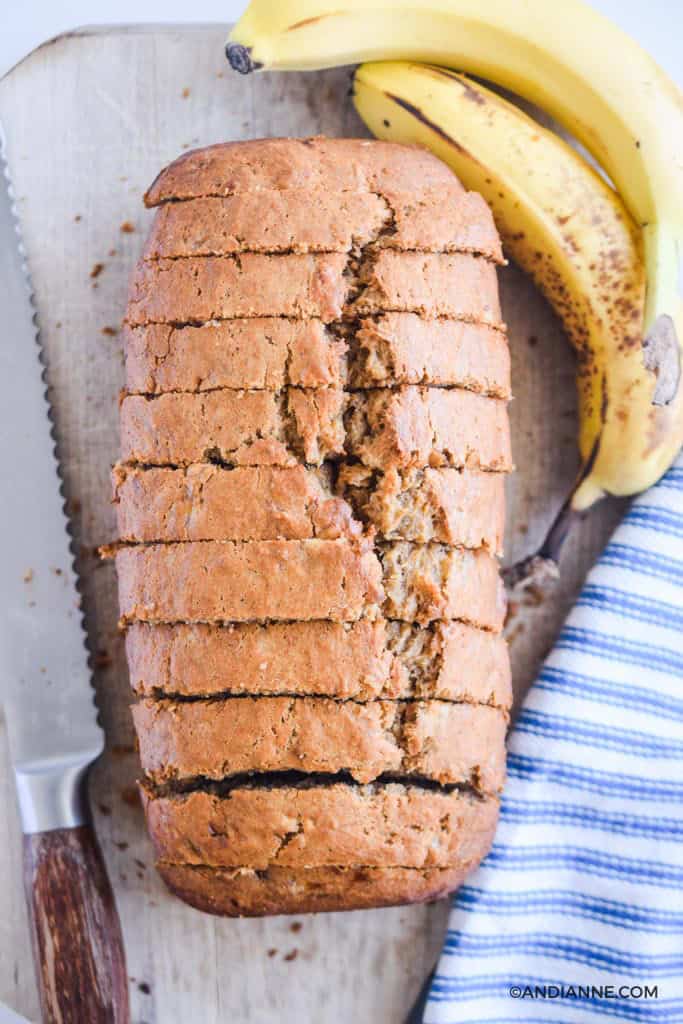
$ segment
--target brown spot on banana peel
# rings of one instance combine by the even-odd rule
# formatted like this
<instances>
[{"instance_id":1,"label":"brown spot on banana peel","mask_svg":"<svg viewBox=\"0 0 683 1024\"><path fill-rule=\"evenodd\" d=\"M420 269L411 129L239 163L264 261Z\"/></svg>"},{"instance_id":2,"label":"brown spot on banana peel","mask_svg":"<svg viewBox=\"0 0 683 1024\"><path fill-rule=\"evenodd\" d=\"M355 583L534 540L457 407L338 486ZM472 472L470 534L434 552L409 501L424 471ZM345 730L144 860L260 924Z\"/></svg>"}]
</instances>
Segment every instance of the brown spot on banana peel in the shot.
<instances>
[{"instance_id":1,"label":"brown spot on banana peel","mask_svg":"<svg viewBox=\"0 0 683 1024\"><path fill-rule=\"evenodd\" d=\"M330 17L337 16L344 12L339 11L334 12L328 12L324 14L307 18L289 25L284 31L288 32L294 31L311 25Z\"/></svg>"},{"instance_id":2,"label":"brown spot on banana peel","mask_svg":"<svg viewBox=\"0 0 683 1024\"><path fill-rule=\"evenodd\" d=\"M424 114L422 110L409 102L394 94L385 91L384 95L391 101L410 114L436 134L440 138L457 151L462 154L477 165L483 167L480 161L469 151L459 143L451 136Z\"/></svg>"},{"instance_id":3,"label":"brown spot on banana peel","mask_svg":"<svg viewBox=\"0 0 683 1024\"><path fill-rule=\"evenodd\" d=\"M457 80L463 89L463 98L478 105L487 106L487 98L468 82L467 77L451 70L432 65L425 69L435 77L444 77L453 80Z\"/></svg>"},{"instance_id":4,"label":"brown spot on banana peel","mask_svg":"<svg viewBox=\"0 0 683 1024\"><path fill-rule=\"evenodd\" d=\"M657 381L651 403L656 406L665 406L671 404L677 396L681 378L681 366L680 347L674 322L671 316L663 314L658 317L642 344L643 365L647 370L655 375Z\"/></svg>"}]
</instances>

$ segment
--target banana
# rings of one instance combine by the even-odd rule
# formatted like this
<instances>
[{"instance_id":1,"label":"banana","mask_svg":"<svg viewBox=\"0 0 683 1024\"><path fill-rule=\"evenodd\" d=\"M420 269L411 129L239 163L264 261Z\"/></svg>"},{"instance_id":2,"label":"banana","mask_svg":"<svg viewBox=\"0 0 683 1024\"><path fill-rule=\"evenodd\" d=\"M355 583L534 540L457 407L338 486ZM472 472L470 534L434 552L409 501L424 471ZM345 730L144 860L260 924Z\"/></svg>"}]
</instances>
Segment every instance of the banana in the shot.
<instances>
[{"instance_id":1,"label":"banana","mask_svg":"<svg viewBox=\"0 0 683 1024\"><path fill-rule=\"evenodd\" d=\"M544 0L428 0L373 0L371 6L363 0L253 0L231 34L225 51L233 67L242 72L260 69L307 70L368 61L410 60L450 67L487 78L515 92L547 111L581 142L608 173L642 235L647 288L638 349L646 365L652 407L643 423L637 464L616 483L621 456L615 451L613 472L578 491L574 500L585 508L610 487L618 493L633 493L652 484L666 469L681 441L681 354L683 350L683 306L681 288L683 269L683 100L679 91L640 46L582 0L551 4Z\"/></svg>"},{"instance_id":2,"label":"banana","mask_svg":"<svg viewBox=\"0 0 683 1024\"><path fill-rule=\"evenodd\" d=\"M579 446L585 470L570 503L581 510L604 493L632 493L675 457L676 431L669 427L670 407L651 406L653 379L642 363L640 336L645 290L640 233L618 196L574 149L500 96L455 72L419 64L385 62L360 66L354 77L353 94L356 109L372 133L381 138L425 145L450 166L466 186L481 193L490 204L507 253L529 273L561 318L578 354ZM649 434L649 418L666 419L660 434L666 442L643 452L643 438ZM675 403L683 424L683 399Z\"/></svg>"}]
</instances>

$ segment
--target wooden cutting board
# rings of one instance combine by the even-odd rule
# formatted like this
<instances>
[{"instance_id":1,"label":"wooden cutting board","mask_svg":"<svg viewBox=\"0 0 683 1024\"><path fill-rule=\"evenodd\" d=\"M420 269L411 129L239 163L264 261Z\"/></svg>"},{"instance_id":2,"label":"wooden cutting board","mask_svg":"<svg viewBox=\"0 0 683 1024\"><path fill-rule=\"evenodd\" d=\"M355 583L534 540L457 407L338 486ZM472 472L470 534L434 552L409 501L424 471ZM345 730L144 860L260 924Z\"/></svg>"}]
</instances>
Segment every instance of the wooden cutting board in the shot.
<instances>
[{"instance_id":1,"label":"wooden cutting board","mask_svg":"<svg viewBox=\"0 0 683 1024\"><path fill-rule=\"evenodd\" d=\"M125 934L134 1024L216 1024L220 1022L322 1024L401 1024L441 948L448 904L312 917L232 921L202 915L169 896L158 879L133 785L137 774L122 640L117 631L116 589L112 565L99 563L94 549L113 538L114 520L109 502L109 469L117 454L117 398L123 379L118 325L124 311L127 281L152 215L142 208L141 195L160 168L186 149L225 140L278 135L367 135L348 99L349 71L240 77L230 71L223 56L224 27L82 29L43 45L0 81L0 110L37 299L67 491L74 525L98 701L108 749L92 775L91 795L96 823L116 893ZM573 359L556 320L525 277L512 266L501 273L502 301L513 353L513 442L517 471L509 483L507 562L534 550L569 489L577 466ZM516 604L509 626L516 690L522 693L550 644L584 576L620 514L619 503L604 504L576 531L565 552L561 583L543 602L534 593ZM0 998L35 1022L38 1010L21 884L20 839L3 724L0 719L0 818L5 839L0 845Z\"/></svg>"}]
</instances>

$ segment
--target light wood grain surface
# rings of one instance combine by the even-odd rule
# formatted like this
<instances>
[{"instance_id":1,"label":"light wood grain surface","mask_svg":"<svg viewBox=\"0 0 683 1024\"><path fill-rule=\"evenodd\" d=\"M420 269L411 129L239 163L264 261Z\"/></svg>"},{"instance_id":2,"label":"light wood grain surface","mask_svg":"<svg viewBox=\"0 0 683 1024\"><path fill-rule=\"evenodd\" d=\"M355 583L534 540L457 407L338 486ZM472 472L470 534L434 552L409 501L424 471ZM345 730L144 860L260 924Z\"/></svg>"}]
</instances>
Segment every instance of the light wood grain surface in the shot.
<instances>
[{"instance_id":1,"label":"light wood grain surface","mask_svg":"<svg viewBox=\"0 0 683 1024\"><path fill-rule=\"evenodd\" d=\"M238 77L228 70L223 55L224 31L217 27L87 30L58 39L35 52L0 82L0 109L36 293L66 483L78 547L87 625L94 659L97 696L108 747L91 780L92 805L124 925L134 1024L194 1024L292 1022L299 1024L401 1024L438 954L447 916L447 904L301 918L230 921L200 915L168 895L154 872L150 847L132 787L137 771L112 566L99 563L94 548L114 537L108 473L117 452L117 398L123 377L118 325L125 306L127 280L151 217L141 204L142 193L160 168L185 149L228 139L281 135L366 135L348 100L349 72ZM555 318L522 274L511 266L501 273L502 301L512 344L515 400L511 408L517 474L510 480L506 561L514 561L535 548L569 488L576 469L573 360ZM0 719L0 817L5 838L0 851L0 999L35 1021L38 1013L20 871L20 839L3 724ZM621 513L618 503L604 505L577 529L565 552L561 582L550 598L538 603L533 595L517 605L509 625L516 690L522 693L550 644L581 581Z\"/></svg>"}]
</instances>

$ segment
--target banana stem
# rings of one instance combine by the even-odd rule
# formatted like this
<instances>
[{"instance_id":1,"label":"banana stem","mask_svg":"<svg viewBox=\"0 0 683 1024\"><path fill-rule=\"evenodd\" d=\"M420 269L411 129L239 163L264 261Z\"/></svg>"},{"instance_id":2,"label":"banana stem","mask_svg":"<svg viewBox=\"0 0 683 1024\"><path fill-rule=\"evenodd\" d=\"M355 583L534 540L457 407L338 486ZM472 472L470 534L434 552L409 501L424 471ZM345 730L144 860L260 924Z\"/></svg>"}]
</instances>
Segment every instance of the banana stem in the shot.
<instances>
[{"instance_id":1,"label":"banana stem","mask_svg":"<svg viewBox=\"0 0 683 1024\"><path fill-rule=\"evenodd\" d=\"M542 586L559 578L559 562L562 550L574 524L583 518L583 514L572 507L571 496L562 506L550 527L543 542L536 552L503 571L503 579L508 589L513 589L517 587Z\"/></svg>"}]
</instances>

